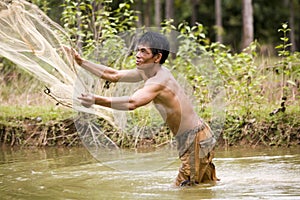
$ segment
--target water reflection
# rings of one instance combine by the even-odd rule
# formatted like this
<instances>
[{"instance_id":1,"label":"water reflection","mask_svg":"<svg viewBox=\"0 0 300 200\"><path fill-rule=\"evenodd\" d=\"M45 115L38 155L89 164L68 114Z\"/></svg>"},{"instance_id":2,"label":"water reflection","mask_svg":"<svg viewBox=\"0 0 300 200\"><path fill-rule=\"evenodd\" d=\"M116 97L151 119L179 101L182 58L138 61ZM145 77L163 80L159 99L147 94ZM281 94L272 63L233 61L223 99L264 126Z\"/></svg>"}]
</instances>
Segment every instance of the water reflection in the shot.
<instances>
[{"instance_id":1,"label":"water reflection","mask_svg":"<svg viewBox=\"0 0 300 200\"><path fill-rule=\"evenodd\" d=\"M178 188L172 187L180 163L177 159L169 166L159 171L143 172L134 171L128 172L113 170L95 160L85 148L51 148L47 149L24 149L18 150L2 149L0 155L0 189L1 199L143 199L240 199L300 199L300 175L300 156L299 148L279 149L233 149L227 150L217 149L215 162L217 169L217 176L222 180L215 185L205 184L196 187ZM161 161L154 158L152 162L156 164Z\"/></svg>"}]
</instances>

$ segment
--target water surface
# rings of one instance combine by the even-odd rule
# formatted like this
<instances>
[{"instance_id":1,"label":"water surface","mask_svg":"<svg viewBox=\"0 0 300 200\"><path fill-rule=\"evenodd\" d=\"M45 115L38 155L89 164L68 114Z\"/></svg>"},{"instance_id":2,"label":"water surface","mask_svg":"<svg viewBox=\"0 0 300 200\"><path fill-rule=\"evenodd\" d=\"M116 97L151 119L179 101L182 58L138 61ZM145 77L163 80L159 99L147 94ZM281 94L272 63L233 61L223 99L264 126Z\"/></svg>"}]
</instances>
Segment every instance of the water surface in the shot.
<instances>
[{"instance_id":1,"label":"water surface","mask_svg":"<svg viewBox=\"0 0 300 200\"><path fill-rule=\"evenodd\" d=\"M217 149L214 161L217 169L217 176L222 180L215 184L204 184L194 187L176 188L172 186L180 164L179 160L175 160L168 166L158 171L144 172L135 171L127 172L115 170L103 165L99 161L95 160L85 148L69 148L25 149L13 150L6 148L1 149L0 158L0 199L118 199L193 199L300 199L300 151L298 147L292 148L245 148ZM162 161L153 159L153 163L156 164Z\"/></svg>"}]
</instances>

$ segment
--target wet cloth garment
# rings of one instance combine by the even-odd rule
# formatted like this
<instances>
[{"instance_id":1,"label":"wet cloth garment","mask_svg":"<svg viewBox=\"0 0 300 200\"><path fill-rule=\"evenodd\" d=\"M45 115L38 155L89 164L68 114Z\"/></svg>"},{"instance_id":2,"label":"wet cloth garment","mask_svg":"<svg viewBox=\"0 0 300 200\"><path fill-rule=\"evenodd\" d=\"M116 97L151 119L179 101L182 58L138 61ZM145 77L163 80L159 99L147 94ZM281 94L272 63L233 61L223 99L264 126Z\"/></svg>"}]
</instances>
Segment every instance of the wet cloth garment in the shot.
<instances>
[{"instance_id":1,"label":"wet cloth garment","mask_svg":"<svg viewBox=\"0 0 300 200\"><path fill-rule=\"evenodd\" d=\"M179 157L182 163L175 183L178 186L187 184L192 185L196 183L211 181L217 181L215 167L212 161L214 155L213 148L216 142L212 132L209 126L201 120L200 125L194 128L176 136L177 146L178 144Z\"/></svg>"}]
</instances>

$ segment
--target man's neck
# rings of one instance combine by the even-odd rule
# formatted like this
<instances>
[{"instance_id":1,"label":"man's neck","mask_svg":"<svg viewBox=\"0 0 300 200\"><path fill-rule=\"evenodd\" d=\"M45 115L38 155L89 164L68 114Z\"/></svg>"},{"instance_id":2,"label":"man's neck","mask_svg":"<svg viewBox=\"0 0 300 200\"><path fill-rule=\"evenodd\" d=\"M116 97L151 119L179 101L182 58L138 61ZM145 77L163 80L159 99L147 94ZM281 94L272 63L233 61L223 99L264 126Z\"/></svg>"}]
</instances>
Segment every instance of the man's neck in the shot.
<instances>
[{"instance_id":1,"label":"man's neck","mask_svg":"<svg viewBox=\"0 0 300 200\"><path fill-rule=\"evenodd\" d=\"M143 69L142 70L143 73L147 78L148 79L156 75L159 70L161 70L161 64L154 64L151 68Z\"/></svg>"}]
</instances>

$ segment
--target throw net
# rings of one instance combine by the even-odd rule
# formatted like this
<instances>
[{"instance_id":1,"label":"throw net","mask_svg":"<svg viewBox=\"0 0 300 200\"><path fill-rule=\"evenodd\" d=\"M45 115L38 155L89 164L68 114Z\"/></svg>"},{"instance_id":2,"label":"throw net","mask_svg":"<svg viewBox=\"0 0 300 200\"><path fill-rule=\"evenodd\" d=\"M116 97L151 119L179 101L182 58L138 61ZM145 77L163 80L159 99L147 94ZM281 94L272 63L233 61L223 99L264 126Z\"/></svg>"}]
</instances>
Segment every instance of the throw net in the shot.
<instances>
[{"instance_id":1,"label":"throw net","mask_svg":"<svg viewBox=\"0 0 300 200\"><path fill-rule=\"evenodd\" d=\"M24 1L0 1L0 54L16 63L17 65L26 70L45 83L48 88L47 92L52 94L63 104L70 106L72 105L72 98L71 94L76 76L77 67L73 61L61 50L62 45L68 43L67 36L65 32L34 5Z\"/></svg>"},{"instance_id":2,"label":"throw net","mask_svg":"<svg viewBox=\"0 0 300 200\"><path fill-rule=\"evenodd\" d=\"M78 112L78 116L74 121L83 143L92 154L100 161L114 168L128 170L143 169L147 170L161 168L164 164L160 163L156 166L152 159L156 157L166 160L161 153L157 153L138 152L121 149L120 140L127 138L132 140L135 136L137 140L142 134L136 135L128 135L124 132L120 131L120 127L125 126L124 120L129 120L123 112L117 112L98 106L94 106L91 108L85 108L77 101L77 97L82 93L96 93L104 95L123 95L126 93L131 93L139 86L135 84L131 86L124 84L118 87L111 86L110 93L103 90L105 83L82 69L74 61L72 57L65 52L63 46L75 47L70 41L68 35L63 28L53 21L35 5L23 0L19 0L7 1L5 0L0 2L0 55L14 62L21 68L27 71L45 84L45 93L58 102L63 105L74 109ZM110 51L111 56L122 60L123 55L115 55ZM111 50L112 44L107 43L107 49ZM140 163L141 159L144 159L143 165L136 163ZM129 52L122 52L121 54L126 54ZM126 166L124 160L128 161ZM110 131L107 131L108 127L110 127ZM173 157L168 156L168 160ZM115 50L120 48L115 47Z\"/></svg>"},{"instance_id":3,"label":"throw net","mask_svg":"<svg viewBox=\"0 0 300 200\"><path fill-rule=\"evenodd\" d=\"M125 170L156 170L166 166L175 161L178 155L172 140L172 135L164 135L165 130L161 130L164 124L153 105L146 106L142 112L131 112L115 111L98 106L87 108L80 105L77 98L82 93L94 93L106 96L118 96L129 95L139 88L139 84L120 83L108 85L105 81L91 75L76 64L71 56L65 52L63 46L74 47L64 29L50 19L36 6L24 0L1 0L0 5L0 55L9 59L15 63L21 68L26 70L45 84L45 93L61 104L74 109L79 113L74 122L83 143L95 158L107 165L116 169ZM105 64L115 63L113 65L128 63L134 67L134 60L128 60L135 39L131 33L106 40L89 58ZM212 108L216 118L222 121L217 123L219 128L224 120L222 98L224 94L219 86L223 83L215 82L209 86L214 96ZM167 137L169 142L160 144L150 150L136 150L137 142L150 140L154 133L162 138ZM210 59L198 57L191 62L194 66L203 66L200 70L196 68L195 73L207 74L208 79L212 79L210 69L214 69ZM119 148L126 145L126 139L135 141L133 146L129 148ZM193 94L193 88L183 80L181 85L189 88L187 93ZM171 44L174 48L171 52L176 53L176 45ZM155 128L159 132L152 132Z\"/></svg>"}]
</instances>

